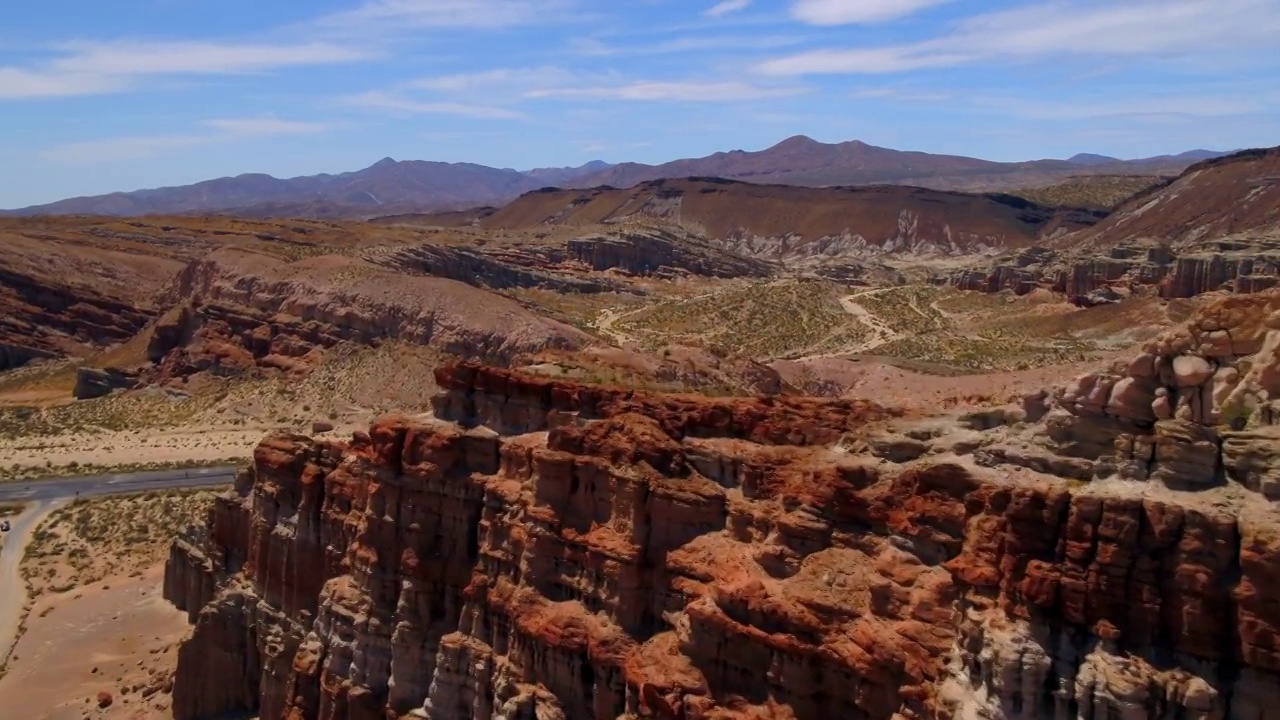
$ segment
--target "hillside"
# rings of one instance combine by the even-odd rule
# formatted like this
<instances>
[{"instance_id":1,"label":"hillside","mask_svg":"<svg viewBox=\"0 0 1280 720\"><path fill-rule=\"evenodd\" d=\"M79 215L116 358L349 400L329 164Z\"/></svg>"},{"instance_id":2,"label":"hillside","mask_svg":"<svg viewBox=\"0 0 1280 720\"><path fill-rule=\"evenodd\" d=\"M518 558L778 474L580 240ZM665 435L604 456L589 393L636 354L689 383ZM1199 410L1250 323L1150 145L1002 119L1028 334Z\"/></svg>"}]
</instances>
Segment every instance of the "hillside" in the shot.
<instances>
[{"instance_id":1,"label":"hillside","mask_svg":"<svg viewBox=\"0 0 1280 720\"><path fill-rule=\"evenodd\" d=\"M1010 163L994 162L967 157L894 150L856 141L828 144L797 135L759 152L736 150L694 159L683 159L659 165L623 163L579 179L576 184L581 187L597 185L625 187L660 178L710 176L754 182L814 186L890 183L950 190L987 191L1035 185L1079 174L1176 173L1202 157L1194 154L1126 161L1100 156L1078 155L1071 160L1040 160Z\"/></svg>"},{"instance_id":2,"label":"hillside","mask_svg":"<svg viewBox=\"0 0 1280 720\"><path fill-rule=\"evenodd\" d=\"M629 189L545 190L527 194L479 221L484 229L524 229L542 226L580 226L620 222L634 218L657 218L758 253L783 255L783 247L804 254L850 251L962 254L989 248L1025 246L1048 234L1083 227L1096 221L1098 216L1084 211L1050 209L1012 196L968 194L889 185L860 187L816 188L758 184L703 178L651 181Z\"/></svg>"},{"instance_id":3,"label":"hillside","mask_svg":"<svg viewBox=\"0 0 1280 720\"><path fill-rule=\"evenodd\" d=\"M1085 208L1111 211L1135 195L1173 178L1154 175L1086 175L1073 177L1052 184L1014 190L1009 193L1046 206L1057 207Z\"/></svg>"},{"instance_id":4,"label":"hillside","mask_svg":"<svg viewBox=\"0 0 1280 720\"><path fill-rule=\"evenodd\" d=\"M1042 288L1065 294L1082 303L1113 302L1128 294L1154 287L1165 298L1186 298L1214 291L1254 292L1280 283L1280 151L1279 147L1246 151L1198 163L1173 180L1155 185L1131 197L1096 225L1049 239L1042 247L1014 251L971 268L953 272L949 281L965 289L1027 293Z\"/></svg>"},{"instance_id":5,"label":"hillside","mask_svg":"<svg viewBox=\"0 0 1280 720\"><path fill-rule=\"evenodd\" d=\"M1247 151L1195 164L1172 182L1157 186L1128 200L1107 218L1090 229L1060 240L1060 246L1110 247L1124 242L1142 238L1152 238L1175 244L1184 240L1201 240L1248 232L1263 232L1280 228L1280 147Z\"/></svg>"}]
</instances>

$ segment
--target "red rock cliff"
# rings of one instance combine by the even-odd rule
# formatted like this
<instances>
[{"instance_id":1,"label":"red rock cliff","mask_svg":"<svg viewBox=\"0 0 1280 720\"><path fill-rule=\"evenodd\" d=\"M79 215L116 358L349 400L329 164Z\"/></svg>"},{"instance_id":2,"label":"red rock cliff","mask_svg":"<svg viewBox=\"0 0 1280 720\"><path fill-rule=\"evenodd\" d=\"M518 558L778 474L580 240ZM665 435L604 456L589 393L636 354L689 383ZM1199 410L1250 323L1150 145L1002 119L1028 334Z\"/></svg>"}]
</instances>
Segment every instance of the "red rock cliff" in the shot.
<instances>
[{"instance_id":1,"label":"red rock cliff","mask_svg":"<svg viewBox=\"0 0 1280 720\"><path fill-rule=\"evenodd\" d=\"M194 619L194 633L181 649L173 700L177 720L256 710L263 719L454 718L659 718L670 720L749 718L1275 718L1280 690L1280 534L1276 514L1258 494L1220 503L1159 487L1076 483L1011 467L981 467L937 440L921 458L900 465L856 452L888 416L872 405L795 399L702 401L581 386L462 364L441 369L437 419L384 418L346 444L278 434L260 444L251 467L212 511L207 528L175 543L166 574L166 596Z\"/></svg>"}]
</instances>

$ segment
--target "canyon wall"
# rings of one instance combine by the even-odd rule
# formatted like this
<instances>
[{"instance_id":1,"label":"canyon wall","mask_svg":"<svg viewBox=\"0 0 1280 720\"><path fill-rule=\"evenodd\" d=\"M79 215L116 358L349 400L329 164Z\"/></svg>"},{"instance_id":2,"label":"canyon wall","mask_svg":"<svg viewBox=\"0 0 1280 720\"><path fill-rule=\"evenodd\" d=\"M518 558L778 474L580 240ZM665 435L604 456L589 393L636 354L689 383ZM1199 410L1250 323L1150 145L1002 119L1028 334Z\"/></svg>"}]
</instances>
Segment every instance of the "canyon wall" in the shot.
<instances>
[{"instance_id":1,"label":"canyon wall","mask_svg":"<svg viewBox=\"0 0 1280 720\"><path fill-rule=\"evenodd\" d=\"M789 398L713 400L583 386L468 363L440 368L434 418L386 417L344 443L283 434L269 437L202 527L173 544L164 595L189 614L195 629L180 651L173 706L178 720L255 710L263 719L454 718L726 720L730 718L1176 718L1252 720L1280 719L1280 586L1280 518L1261 492L1222 475L1189 491L1155 473L1139 482L1114 471L1120 445L1084 433L1084 423L1180 423L1201 428L1180 457L1198 458L1196 442L1225 437L1191 401L1171 400L1176 419L1108 417L1072 389L1029 397L1026 408L966 415L957 422L900 417L867 403ZM1193 349L1169 336L1160 352L1187 358ZM1274 330L1262 320L1250 326L1269 348Z\"/></svg>"},{"instance_id":2,"label":"canyon wall","mask_svg":"<svg viewBox=\"0 0 1280 720\"><path fill-rule=\"evenodd\" d=\"M223 249L187 266L173 280L163 296L171 307L155 324L146 353L153 364L143 373L144 382L160 382L201 372L231 377L258 368L305 372L325 350L345 341L371 346L392 339L429 346L444 352L482 358L499 365L544 349L577 349L592 339L580 330L529 311L511 299L451 279L402 275L351 257L327 256L287 262L240 249Z\"/></svg>"}]
</instances>

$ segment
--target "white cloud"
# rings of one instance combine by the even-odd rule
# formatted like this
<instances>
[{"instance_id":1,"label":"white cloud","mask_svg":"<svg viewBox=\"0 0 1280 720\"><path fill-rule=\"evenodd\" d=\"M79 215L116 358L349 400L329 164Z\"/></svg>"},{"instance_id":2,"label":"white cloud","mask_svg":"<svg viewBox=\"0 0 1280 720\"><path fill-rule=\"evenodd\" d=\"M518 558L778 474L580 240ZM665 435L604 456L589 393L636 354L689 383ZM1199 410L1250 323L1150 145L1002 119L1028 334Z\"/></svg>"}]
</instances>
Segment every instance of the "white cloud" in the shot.
<instances>
[{"instance_id":1,"label":"white cloud","mask_svg":"<svg viewBox=\"0 0 1280 720\"><path fill-rule=\"evenodd\" d=\"M882 22L901 18L951 0L793 0L791 12L796 19L806 23L823 26Z\"/></svg>"},{"instance_id":2,"label":"white cloud","mask_svg":"<svg viewBox=\"0 0 1280 720\"><path fill-rule=\"evenodd\" d=\"M442 92L461 92L497 88L518 88L525 91L541 87L548 87L576 81L579 75L566 69L553 66L545 66L533 68L504 68L423 78L406 83L405 87Z\"/></svg>"},{"instance_id":3,"label":"white cloud","mask_svg":"<svg viewBox=\"0 0 1280 720\"><path fill-rule=\"evenodd\" d=\"M1275 98L1249 98L1188 94L1176 97L1147 96L1080 102L1056 101L1033 101L1011 98L975 98L972 103L977 107L1023 118L1049 120L1082 120L1108 118L1153 116L1226 117L1276 110Z\"/></svg>"},{"instance_id":4,"label":"white cloud","mask_svg":"<svg viewBox=\"0 0 1280 720\"><path fill-rule=\"evenodd\" d=\"M283 136L320 133L330 128L327 124L285 120L269 117L206 120L199 124L213 132L163 135L118 137L67 143L40 153L45 160L61 164L94 164L118 162L154 156L160 154L189 148L258 137Z\"/></svg>"},{"instance_id":5,"label":"white cloud","mask_svg":"<svg viewBox=\"0 0 1280 720\"><path fill-rule=\"evenodd\" d=\"M796 95L805 91L801 88L787 87L764 87L736 81L720 82L672 82L652 81L612 86L572 87L530 91L526 96L533 98L580 98L637 101L716 102L743 101Z\"/></svg>"},{"instance_id":6,"label":"white cloud","mask_svg":"<svg viewBox=\"0 0 1280 720\"><path fill-rule=\"evenodd\" d=\"M1133 57L1137 56L1196 57L1215 52L1239 53L1245 49L1266 50L1280 31L1280 13L1276 13L1276 0L1129 0L1123 3L1049 1L1026 7L974 16L960 23L950 34L914 44L883 47L814 50L767 61L756 68L768 75L887 73L1005 59L1028 60L1070 56ZM1257 62L1267 58L1266 52L1255 52Z\"/></svg>"},{"instance_id":7,"label":"white cloud","mask_svg":"<svg viewBox=\"0 0 1280 720\"><path fill-rule=\"evenodd\" d=\"M0 99L18 99L64 97L107 93L120 90L127 84L124 78L82 73L55 73L0 66Z\"/></svg>"},{"instance_id":8,"label":"white cloud","mask_svg":"<svg viewBox=\"0 0 1280 720\"><path fill-rule=\"evenodd\" d=\"M900 72L933 67L940 67L959 64L975 59L976 55L969 53L920 52L910 48L894 48L890 47L842 50L829 49L810 51L767 61L757 66L758 70L767 75L786 76L817 74L875 74Z\"/></svg>"},{"instance_id":9,"label":"white cloud","mask_svg":"<svg viewBox=\"0 0 1280 720\"><path fill-rule=\"evenodd\" d=\"M338 99L345 104L370 109L389 111L393 113L410 115L427 114L453 115L485 119L515 119L523 117L522 113L511 109L497 106L473 104L448 101L420 101L383 91L371 91Z\"/></svg>"},{"instance_id":10,"label":"white cloud","mask_svg":"<svg viewBox=\"0 0 1280 720\"><path fill-rule=\"evenodd\" d=\"M39 67L0 67L0 99L16 99L89 95L130 90L141 77L172 75L219 75L268 71L281 68L353 62L371 57L370 52L350 47L327 43L284 44L280 45L203 42L117 43L69 43L58 47L65 54Z\"/></svg>"},{"instance_id":11,"label":"white cloud","mask_svg":"<svg viewBox=\"0 0 1280 720\"><path fill-rule=\"evenodd\" d=\"M720 17L744 10L751 5L752 0L723 0L705 11L703 14L709 17Z\"/></svg>"},{"instance_id":12,"label":"white cloud","mask_svg":"<svg viewBox=\"0 0 1280 720\"><path fill-rule=\"evenodd\" d=\"M321 133L331 128L328 124L311 122L286 120L272 117L260 117L256 118L228 119L215 119L204 121L202 125L229 135L242 136L295 135Z\"/></svg>"},{"instance_id":13,"label":"white cloud","mask_svg":"<svg viewBox=\"0 0 1280 720\"><path fill-rule=\"evenodd\" d=\"M977 94L959 91L936 91L903 87L877 87L857 90L850 94L854 99L877 99L907 103L946 103L950 112L968 110L1038 120L1083 120L1131 117L1225 117L1274 112L1280 108L1280 94L1261 92L1235 92L1230 94L1205 92L1200 88L1187 88L1176 96L1137 91L1111 97L1061 98L1047 100L1001 95Z\"/></svg>"},{"instance_id":14,"label":"white cloud","mask_svg":"<svg viewBox=\"0 0 1280 720\"><path fill-rule=\"evenodd\" d=\"M798 45L807 41L803 37L791 35L710 35L705 34L674 38L658 42L610 45L596 38L576 38L570 41L571 49L578 54L590 56L632 56L689 53L722 49L758 50Z\"/></svg>"},{"instance_id":15,"label":"white cloud","mask_svg":"<svg viewBox=\"0 0 1280 720\"><path fill-rule=\"evenodd\" d=\"M321 18L317 24L322 27L358 32L370 30L400 30L430 28L460 28L493 29L540 23L555 20L564 11L573 7L573 0L368 0L353 10L335 13Z\"/></svg>"},{"instance_id":16,"label":"white cloud","mask_svg":"<svg viewBox=\"0 0 1280 720\"><path fill-rule=\"evenodd\" d=\"M232 44L209 42L171 42L167 43L73 43L62 46L74 54L51 62L51 70L61 73L79 73L118 76L173 74L194 74L203 75L254 72L289 67L345 63L369 58L370 54L351 47L319 42L292 45Z\"/></svg>"},{"instance_id":17,"label":"white cloud","mask_svg":"<svg viewBox=\"0 0 1280 720\"><path fill-rule=\"evenodd\" d=\"M857 99L882 99L903 102L912 102L923 103L951 101L957 99L957 94L953 92L944 92L891 87L880 87L878 88L868 88L854 91L851 95Z\"/></svg>"}]
</instances>

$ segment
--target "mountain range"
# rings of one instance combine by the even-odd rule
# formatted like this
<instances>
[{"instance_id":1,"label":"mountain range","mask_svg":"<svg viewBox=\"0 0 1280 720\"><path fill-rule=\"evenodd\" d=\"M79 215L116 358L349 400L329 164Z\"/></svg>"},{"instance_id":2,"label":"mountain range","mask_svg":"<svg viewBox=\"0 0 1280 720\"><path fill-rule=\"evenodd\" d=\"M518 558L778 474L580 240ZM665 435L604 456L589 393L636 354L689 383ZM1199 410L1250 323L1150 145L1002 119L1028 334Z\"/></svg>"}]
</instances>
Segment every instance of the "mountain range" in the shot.
<instances>
[{"instance_id":1,"label":"mountain range","mask_svg":"<svg viewBox=\"0 0 1280 720\"><path fill-rule=\"evenodd\" d=\"M159 214L229 213L253 216L363 217L500 204L543 187L588 188L603 186L626 188L657 179L711 177L752 182L816 187L885 184L909 185L941 190L994 191L1041 185L1078 175L1141 174L1176 174L1194 162L1226 154L1203 150L1136 160L1121 160L1103 155L1079 154L1067 160L1049 159L1009 163L966 157L889 149L855 141L830 144L796 135L762 151L736 150L656 165L594 161L578 167L542 168L524 171L466 163L382 160L359 171L280 179L264 174L246 174L187 185L75 198L3 212L9 215L68 214L128 216Z\"/></svg>"}]
</instances>

